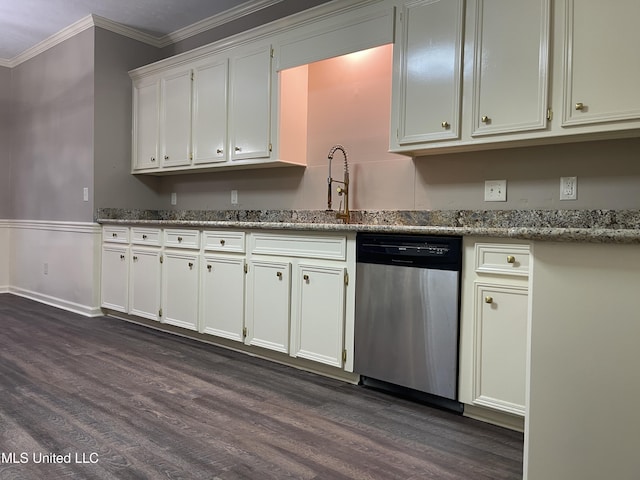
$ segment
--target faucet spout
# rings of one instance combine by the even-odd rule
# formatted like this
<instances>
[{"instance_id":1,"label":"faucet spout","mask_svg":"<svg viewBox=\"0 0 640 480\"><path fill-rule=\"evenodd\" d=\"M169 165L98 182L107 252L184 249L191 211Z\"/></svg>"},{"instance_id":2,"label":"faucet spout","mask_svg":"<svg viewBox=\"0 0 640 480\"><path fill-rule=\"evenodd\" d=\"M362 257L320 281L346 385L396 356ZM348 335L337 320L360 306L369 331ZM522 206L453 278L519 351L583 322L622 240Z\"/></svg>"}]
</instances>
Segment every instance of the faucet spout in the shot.
<instances>
[{"instance_id":1,"label":"faucet spout","mask_svg":"<svg viewBox=\"0 0 640 480\"><path fill-rule=\"evenodd\" d=\"M338 194L344 196L344 209L341 204L340 208L336 214L336 217L340 219L345 223L349 223L350 217L348 200L349 192L349 183L348 156L346 150L342 145L338 144L331 148L328 154L329 166L329 171L327 180L328 186L328 210L332 210L332 183L339 183L343 185L337 189ZM334 154L338 150L342 152L344 159L344 164L343 181L335 180L332 178L331 171L331 165Z\"/></svg>"}]
</instances>

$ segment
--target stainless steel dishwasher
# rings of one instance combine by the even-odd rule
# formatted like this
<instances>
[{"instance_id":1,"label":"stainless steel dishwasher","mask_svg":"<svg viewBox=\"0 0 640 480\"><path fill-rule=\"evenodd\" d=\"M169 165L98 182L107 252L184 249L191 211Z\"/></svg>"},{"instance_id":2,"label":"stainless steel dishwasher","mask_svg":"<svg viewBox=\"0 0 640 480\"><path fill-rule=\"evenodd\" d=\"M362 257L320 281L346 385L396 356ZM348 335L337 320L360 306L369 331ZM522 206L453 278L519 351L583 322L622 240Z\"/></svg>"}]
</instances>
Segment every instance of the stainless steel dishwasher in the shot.
<instances>
[{"instance_id":1,"label":"stainless steel dishwasher","mask_svg":"<svg viewBox=\"0 0 640 480\"><path fill-rule=\"evenodd\" d=\"M462 258L461 237L373 234L364 233L357 236L356 300L354 370L361 375L362 384L406 394L424 393L426 401L451 409L461 411L463 406L457 402L459 316L459 289Z\"/></svg>"}]
</instances>

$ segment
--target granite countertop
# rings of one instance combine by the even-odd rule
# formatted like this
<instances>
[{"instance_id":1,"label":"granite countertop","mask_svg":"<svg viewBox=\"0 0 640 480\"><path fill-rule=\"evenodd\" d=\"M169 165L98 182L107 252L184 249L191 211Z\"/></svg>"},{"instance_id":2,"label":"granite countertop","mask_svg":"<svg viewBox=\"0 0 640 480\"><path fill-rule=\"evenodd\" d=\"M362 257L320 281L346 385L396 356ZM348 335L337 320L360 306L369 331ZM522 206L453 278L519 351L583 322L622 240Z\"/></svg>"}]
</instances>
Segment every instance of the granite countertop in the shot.
<instances>
[{"instance_id":1,"label":"granite countertop","mask_svg":"<svg viewBox=\"0 0 640 480\"><path fill-rule=\"evenodd\" d=\"M640 243L640 210L452 210L430 211L351 211L351 223L345 224L335 218L335 213L318 210L138 210L99 208L96 215L98 223L175 227L258 229L304 230L313 231L413 233L442 235L485 236L534 240L606 243Z\"/></svg>"}]
</instances>

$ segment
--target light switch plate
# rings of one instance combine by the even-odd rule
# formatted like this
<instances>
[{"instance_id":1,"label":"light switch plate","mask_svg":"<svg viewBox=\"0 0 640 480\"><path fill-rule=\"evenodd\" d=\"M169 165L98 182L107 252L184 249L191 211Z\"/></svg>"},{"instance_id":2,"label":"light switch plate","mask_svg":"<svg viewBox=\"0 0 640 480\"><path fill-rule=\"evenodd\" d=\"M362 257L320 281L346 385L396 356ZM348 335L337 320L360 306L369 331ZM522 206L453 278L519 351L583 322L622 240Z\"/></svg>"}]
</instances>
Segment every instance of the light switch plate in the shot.
<instances>
[{"instance_id":1,"label":"light switch plate","mask_svg":"<svg viewBox=\"0 0 640 480\"><path fill-rule=\"evenodd\" d=\"M485 183L484 201L491 202L495 202L499 201L501 202L506 201L506 194L507 184L506 180L486 180Z\"/></svg>"}]
</instances>

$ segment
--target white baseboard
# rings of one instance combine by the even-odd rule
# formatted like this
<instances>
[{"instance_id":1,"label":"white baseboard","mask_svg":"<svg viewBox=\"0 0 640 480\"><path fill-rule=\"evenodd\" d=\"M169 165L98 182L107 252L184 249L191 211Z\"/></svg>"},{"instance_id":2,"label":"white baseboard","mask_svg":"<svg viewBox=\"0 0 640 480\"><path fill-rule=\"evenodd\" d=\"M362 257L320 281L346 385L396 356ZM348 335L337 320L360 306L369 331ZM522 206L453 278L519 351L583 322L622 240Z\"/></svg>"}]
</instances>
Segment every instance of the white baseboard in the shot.
<instances>
[{"instance_id":1,"label":"white baseboard","mask_svg":"<svg viewBox=\"0 0 640 480\"><path fill-rule=\"evenodd\" d=\"M495 411L487 408L466 404L465 403L463 415L471 418L520 432L524 432L524 417L507 413Z\"/></svg>"},{"instance_id":2,"label":"white baseboard","mask_svg":"<svg viewBox=\"0 0 640 480\"><path fill-rule=\"evenodd\" d=\"M82 305L39 293L13 287L8 287L6 291L4 292L0 289L0 293L4 293L8 293L26 298L64 310L78 314L87 317L98 317L103 315L101 308Z\"/></svg>"}]
</instances>

